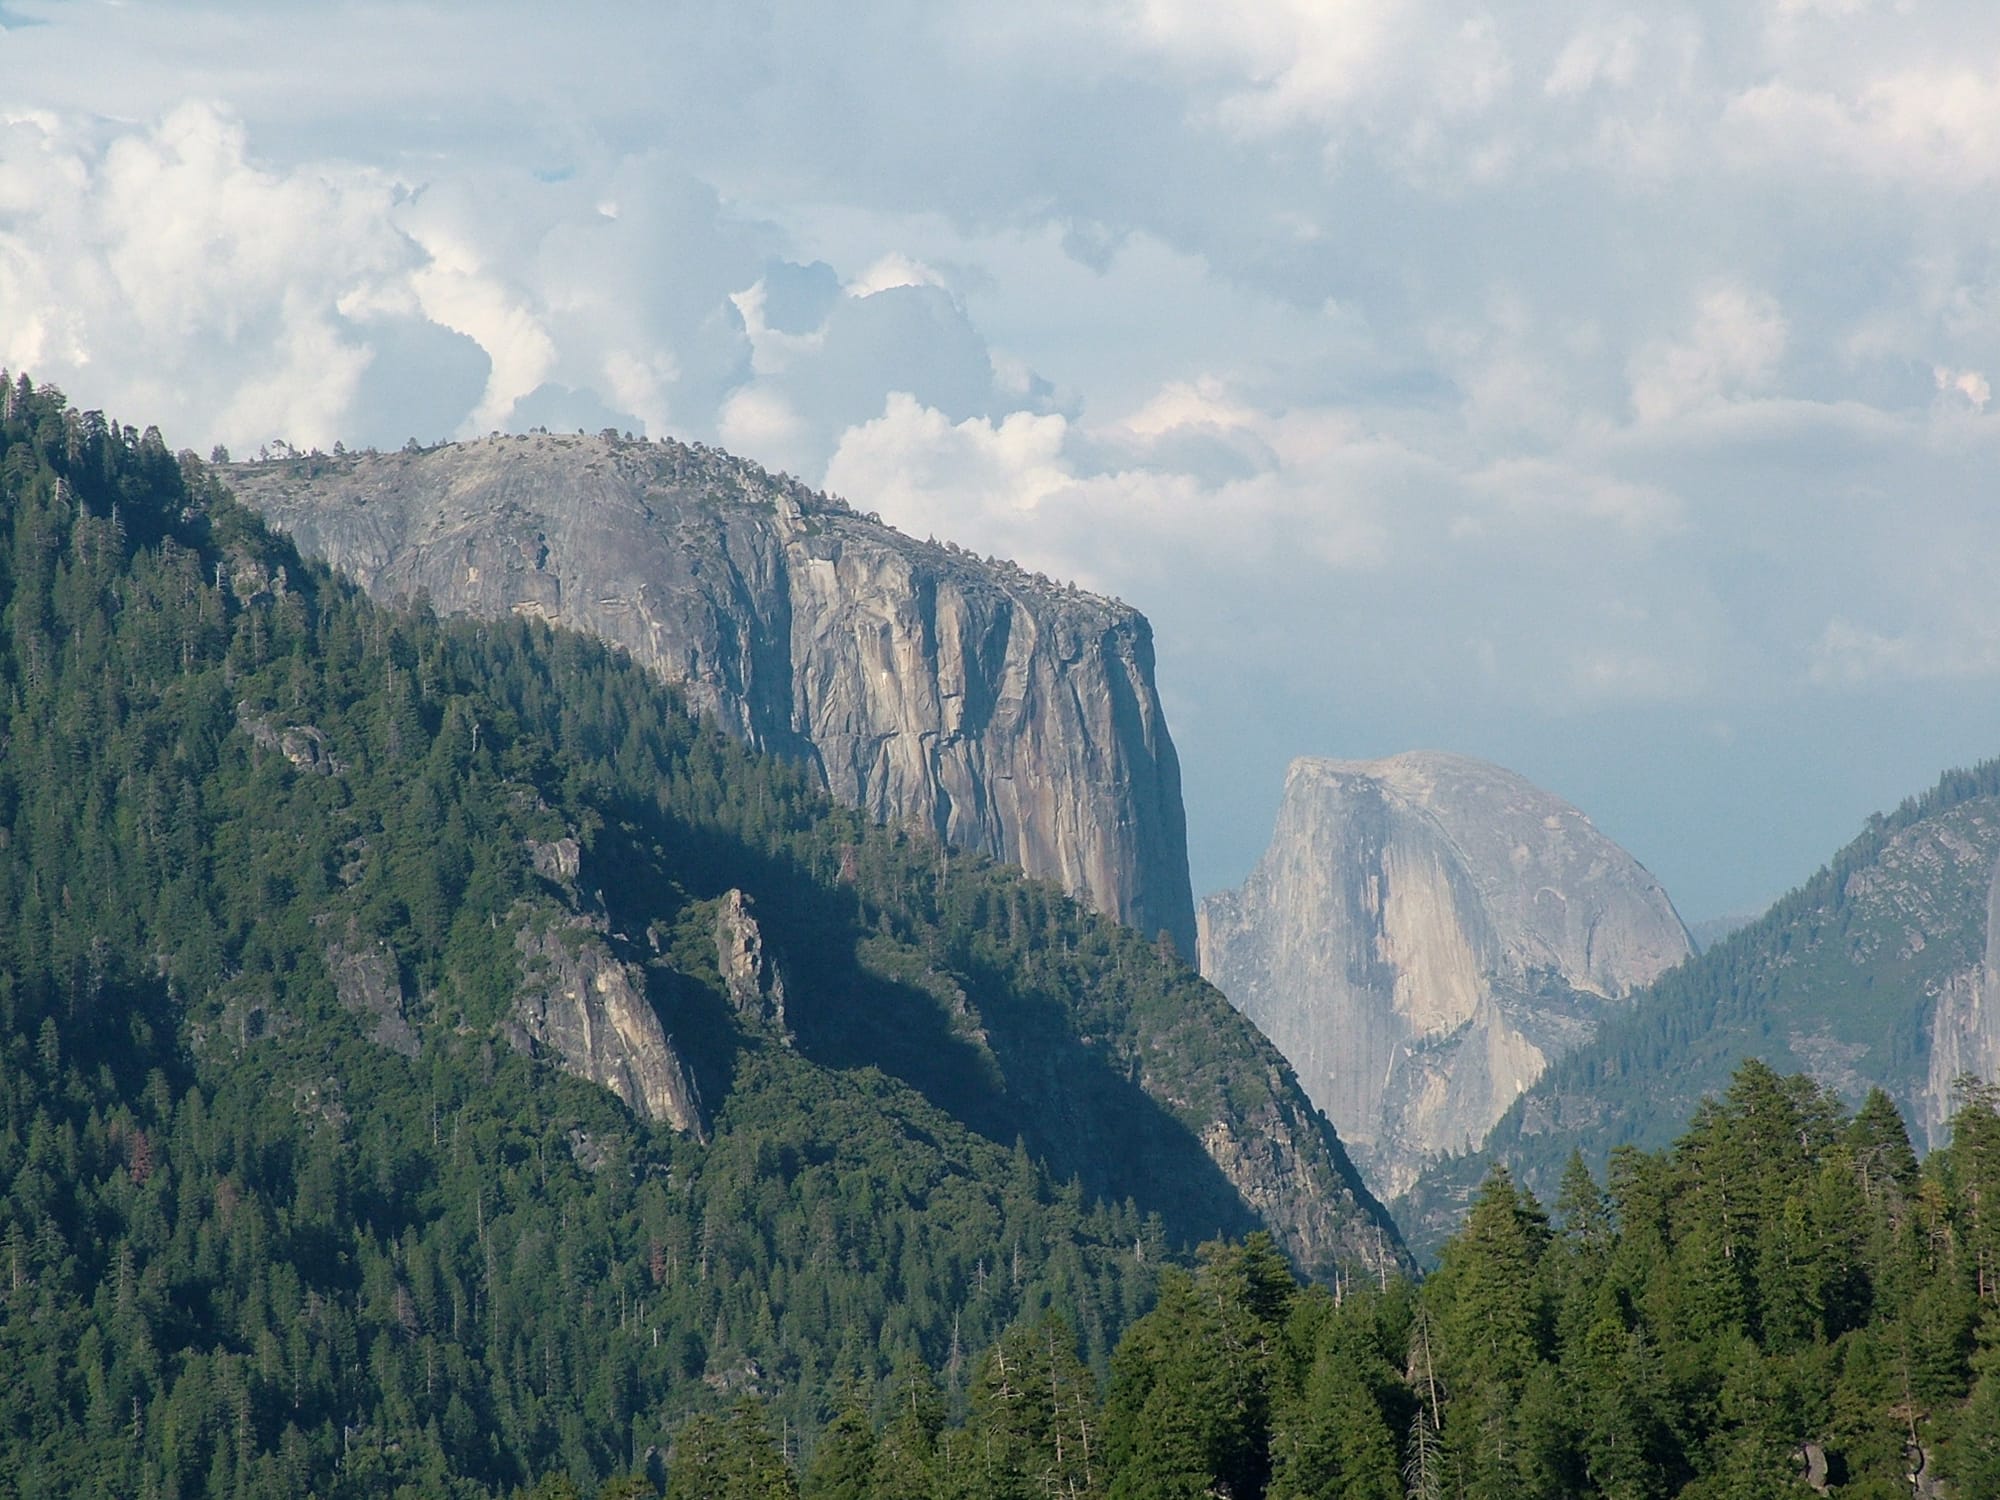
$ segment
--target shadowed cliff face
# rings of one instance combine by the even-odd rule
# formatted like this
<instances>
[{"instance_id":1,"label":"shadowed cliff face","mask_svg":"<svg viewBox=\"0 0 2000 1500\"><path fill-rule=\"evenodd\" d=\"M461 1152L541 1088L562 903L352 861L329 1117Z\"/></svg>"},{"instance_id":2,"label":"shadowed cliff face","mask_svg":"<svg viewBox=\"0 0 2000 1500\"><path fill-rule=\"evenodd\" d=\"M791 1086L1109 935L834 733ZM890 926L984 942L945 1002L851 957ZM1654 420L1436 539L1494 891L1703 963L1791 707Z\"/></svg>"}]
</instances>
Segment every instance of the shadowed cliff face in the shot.
<instances>
[{"instance_id":1,"label":"shadowed cliff face","mask_svg":"<svg viewBox=\"0 0 2000 1500\"><path fill-rule=\"evenodd\" d=\"M1689 955L1688 935L1657 882L1575 809L1504 770L1460 757L1418 752L1375 762L1301 760L1293 763L1272 844L1242 889L1209 897L1201 909L1201 968L1288 1056L1312 1100L1328 1114L1378 1194L1400 1193L1430 1155L1475 1145L1549 1062L1591 1036L1605 1008Z\"/></svg>"},{"instance_id":2,"label":"shadowed cliff face","mask_svg":"<svg viewBox=\"0 0 2000 1500\"><path fill-rule=\"evenodd\" d=\"M831 793L885 820L917 825L1051 879L1101 911L1195 951L1178 763L1154 685L1150 626L1136 611L946 547L917 542L789 481L707 449L542 434L388 455L356 455L231 466L225 476L243 500L383 599L427 597L441 613L528 614L591 632L625 648L751 746L811 763Z\"/></svg>"}]
</instances>

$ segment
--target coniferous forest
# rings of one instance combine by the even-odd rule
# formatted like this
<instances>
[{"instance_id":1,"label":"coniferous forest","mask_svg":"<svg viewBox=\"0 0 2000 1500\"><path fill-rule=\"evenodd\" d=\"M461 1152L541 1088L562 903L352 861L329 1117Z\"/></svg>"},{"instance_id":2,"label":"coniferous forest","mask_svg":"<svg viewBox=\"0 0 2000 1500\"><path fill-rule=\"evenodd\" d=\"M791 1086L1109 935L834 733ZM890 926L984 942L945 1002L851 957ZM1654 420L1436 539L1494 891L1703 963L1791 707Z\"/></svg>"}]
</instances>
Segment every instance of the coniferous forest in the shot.
<instances>
[{"instance_id":1,"label":"coniferous forest","mask_svg":"<svg viewBox=\"0 0 2000 1500\"><path fill-rule=\"evenodd\" d=\"M1854 1115L1814 1084L1747 1063L1666 1150L1616 1152L1601 1183L1577 1160L1548 1208L1495 1172L1423 1281L1351 1260L1292 1267L1179 1120L1132 1081L1160 1068L1192 1117L1246 1094L1273 1064L1179 960L1015 873L832 808L797 771L734 748L612 651L526 622L481 627L383 611L267 533L191 459L21 379L0 411L0 1496L1149 1497L2000 1496L2000 1100L1969 1084L1950 1145L1919 1162L1892 1104L1876 1094ZM694 1129L651 1123L507 1036L527 935L607 944L648 977L702 1105ZM733 1008L712 946L716 902L746 889L816 995L778 1020ZM370 942L388 957L387 1001L357 1008L335 982L333 953ZM574 839L584 878L540 866L524 851Z\"/></svg>"}]
</instances>

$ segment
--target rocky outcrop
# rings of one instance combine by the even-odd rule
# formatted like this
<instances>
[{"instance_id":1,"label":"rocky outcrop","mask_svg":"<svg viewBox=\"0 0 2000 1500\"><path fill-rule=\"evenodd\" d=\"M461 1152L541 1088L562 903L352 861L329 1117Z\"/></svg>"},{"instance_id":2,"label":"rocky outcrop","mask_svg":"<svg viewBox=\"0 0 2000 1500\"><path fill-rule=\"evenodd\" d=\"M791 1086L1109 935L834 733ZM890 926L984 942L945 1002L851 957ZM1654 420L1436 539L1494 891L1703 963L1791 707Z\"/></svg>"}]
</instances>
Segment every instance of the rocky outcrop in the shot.
<instances>
[{"instance_id":1,"label":"rocky outcrop","mask_svg":"<svg viewBox=\"0 0 2000 1500\"><path fill-rule=\"evenodd\" d=\"M318 727L309 724L278 726L267 716L257 713L248 702L237 704L236 714L238 725L259 749L278 752L299 771L313 775L328 776L344 774L346 766L330 752L326 735Z\"/></svg>"},{"instance_id":2,"label":"rocky outcrop","mask_svg":"<svg viewBox=\"0 0 2000 1500\"><path fill-rule=\"evenodd\" d=\"M535 874L560 886L573 889L578 879L581 865L581 846L574 837L566 835L553 840L529 840L527 846Z\"/></svg>"},{"instance_id":3,"label":"rocky outcrop","mask_svg":"<svg viewBox=\"0 0 2000 1500\"><path fill-rule=\"evenodd\" d=\"M355 922L350 921L344 936L329 944L322 955L342 1006L372 1020L371 1040L406 1057L415 1058L420 1054L420 1041L406 1018L401 981L396 957L383 942L363 940Z\"/></svg>"},{"instance_id":4,"label":"rocky outcrop","mask_svg":"<svg viewBox=\"0 0 2000 1500\"><path fill-rule=\"evenodd\" d=\"M1310 1274L1325 1280L1358 1265L1372 1274L1392 1275L1407 1267L1401 1248L1380 1227L1385 1219L1327 1126L1299 1096L1297 1083L1274 1068L1267 1073L1268 1092L1238 1108L1218 1111L1199 1132L1203 1149L1295 1262Z\"/></svg>"},{"instance_id":5,"label":"rocky outcrop","mask_svg":"<svg viewBox=\"0 0 2000 1500\"><path fill-rule=\"evenodd\" d=\"M532 616L593 632L626 648L743 741L809 764L833 795L885 820L917 825L1053 880L1098 909L1151 934L1164 928L1186 954L1194 940L1178 763L1154 684L1152 639L1146 619L1126 607L945 546L918 542L794 483L708 449L541 433L390 455L353 455L234 466L223 471L239 495L297 541L385 599L427 598L440 612Z\"/></svg>"},{"instance_id":6,"label":"rocky outcrop","mask_svg":"<svg viewBox=\"0 0 2000 1500\"><path fill-rule=\"evenodd\" d=\"M1658 883L1574 808L1505 770L1463 757L1424 751L1366 763L1303 759L1292 764L1272 844L1243 888L1204 901L1200 926L1201 970L1278 1045L1380 1195L1400 1193L1429 1155L1475 1145L1547 1064L1591 1035L1605 1009L1690 954L1688 935Z\"/></svg>"},{"instance_id":7,"label":"rocky outcrop","mask_svg":"<svg viewBox=\"0 0 2000 1500\"><path fill-rule=\"evenodd\" d=\"M668 1037L645 990L644 974L619 961L591 922L574 918L566 924L551 925L530 921L519 929L515 943L523 962L523 985L513 1012L519 1028L509 1033L517 1048L548 1051L565 1070L607 1088L638 1115L705 1139L706 1129L693 1079Z\"/></svg>"},{"instance_id":8,"label":"rocky outcrop","mask_svg":"<svg viewBox=\"0 0 2000 1500\"><path fill-rule=\"evenodd\" d=\"M715 933L718 969L731 1006L738 1016L755 1025L774 1029L789 1043L792 1039L786 1022L784 977L778 965L766 956L762 931L749 910L749 901L740 890L730 889L718 903Z\"/></svg>"},{"instance_id":9,"label":"rocky outcrop","mask_svg":"<svg viewBox=\"0 0 2000 1500\"><path fill-rule=\"evenodd\" d=\"M1985 951L1983 963L1948 977L1940 986L1931 1021L1928 1076L1917 1102L1919 1139L1934 1147L1949 1139L1949 1121L1957 1105L1955 1085L1965 1075L1987 1082L2000 1082L2000 865L1996 865L1988 886L1985 919Z\"/></svg>"},{"instance_id":10,"label":"rocky outcrop","mask_svg":"<svg viewBox=\"0 0 2000 1500\"><path fill-rule=\"evenodd\" d=\"M1995 879L2000 860L2000 760L1946 773L1934 787L1869 820L1820 870L1757 918L1649 990L1587 1044L1549 1069L1495 1128L1479 1154L1435 1163L1398 1202L1398 1222L1414 1245L1427 1253L1454 1231L1481 1178L1496 1161L1546 1201L1556 1196L1567 1161L1577 1151L1599 1173L1615 1143L1662 1150L1682 1135L1704 1098L1724 1096L1740 1063L1755 1057L1782 1074L1805 1073L1853 1109L1877 1086L1895 1102L1920 1150L1949 1140L1956 1079L1966 1071L1991 1081L2000 1071L2000 1008L1995 1007Z\"/></svg>"}]
</instances>

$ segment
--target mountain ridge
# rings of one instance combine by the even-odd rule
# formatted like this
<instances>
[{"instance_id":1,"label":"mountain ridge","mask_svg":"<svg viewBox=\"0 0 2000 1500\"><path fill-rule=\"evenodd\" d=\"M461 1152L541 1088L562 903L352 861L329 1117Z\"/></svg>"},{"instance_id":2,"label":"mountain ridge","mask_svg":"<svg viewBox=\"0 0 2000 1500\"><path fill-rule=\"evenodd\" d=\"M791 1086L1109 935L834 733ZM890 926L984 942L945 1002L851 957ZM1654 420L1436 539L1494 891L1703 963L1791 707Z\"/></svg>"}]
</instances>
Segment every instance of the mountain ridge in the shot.
<instances>
[{"instance_id":1,"label":"mountain ridge","mask_svg":"<svg viewBox=\"0 0 2000 1500\"><path fill-rule=\"evenodd\" d=\"M1932 787L1871 818L1826 864L1764 912L1643 992L1594 1039L1550 1068L1498 1121L1484 1151L1436 1164L1398 1205L1399 1221L1417 1245L1434 1244L1490 1161L1503 1161L1537 1192L1551 1192L1572 1146L1597 1166L1619 1144L1660 1147L1703 1098L1721 1092L1733 1064L1747 1057L1803 1072L1852 1100L1880 1086L1912 1121L1919 1147L1941 1143L1955 1103L1949 1068L1968 1064L2000 1077L2000 986L1992 918L2000 861L2000 759L1944 772ZM1941 1028L1951 1046L1938 1055Z\"/></svg>"},{"instance_id":2,"label":"mountain ridge","mask_svg":"<svg viewBox=\"0 0 2000 1500\"><path fill-rule=\"evenodd\" d=\"M0 1101L0 1350L23 1378L0 1396L0 1489L36 1494L508 1494L538 1472L623 1473L692 1411L759 1396L810 1433L844 1381L883 1380L905 1356L953 1369L1023 1316L1060 1309L1097 1366L1171 1266L1211 1234L1273 1229L1301 1269L1385 1274L1407 1258L1275 1051L1176 958L1020 871L832 804L802 770L730 741L618 649L532 620L454 621L377 606L236 504L197 460L20 381L0 403Z\"/></svg>"},{"instance_id":3,"label":"mountain ridge","mask_svg":"<svg viewBox=\"0 0 2000 1500\"><path fill-rule=\"evenodd\" d=\"M1292 762L1270 847L1242 888L1206 898L1198 914L1203 971L1284 1050L1372 1178L1393 1194L1407 1186L1425 1158L1478 1141L1549 1059L1578 1045L1631 989L1687 955L1689 938L1658 883L1574 808L1505 769L1448 752L1420 751L1368 762L1305 757Z\"/></svg>"},{"instance_id":4,"label":"mountain ridge","mask_svg":"<svg viewBox=\"0 0 2000 1500\"><path fill-rule=\"evenodd\" d=\"M594 437L533 432L402 452L296 456L222 469L241 499L377 595L490 618L522 614L577 626L622 646L743 742L806 763L837 799L1024 866L1150 936L1164 929L1192 957L1194 922L1178 761L1155 686L1151 626L1133 609L945 544L917 541L831 497L711 448L624 439L609 431Z\"/></svg>"}]
</instances>

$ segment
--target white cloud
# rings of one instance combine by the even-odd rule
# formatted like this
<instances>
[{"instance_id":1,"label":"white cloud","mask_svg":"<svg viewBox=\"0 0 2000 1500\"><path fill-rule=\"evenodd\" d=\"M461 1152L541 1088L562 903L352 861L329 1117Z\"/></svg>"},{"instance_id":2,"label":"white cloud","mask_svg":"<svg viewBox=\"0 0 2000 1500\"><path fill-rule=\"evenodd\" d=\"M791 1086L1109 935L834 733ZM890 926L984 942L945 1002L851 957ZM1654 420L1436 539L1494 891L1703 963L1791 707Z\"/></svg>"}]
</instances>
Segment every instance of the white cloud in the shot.
<instances>
[{"instance_id":1,"label":"white cloud","mask_svg":"<svg viewBox=\"0 0 2000 1500\"><path fill-rule=\"evenodd\" d=\"M1592 24L1571 37L1557 57L1544 82L1544 92L1551 96L1580 95L1598 87L1623 88L1630 85L1637 75L1647 35L1647 25L1641 17L1627 16L1609 24Z\"/></svg>"},{"instance_id":2,"label":"white cloud","mask_svg":"<svg viewBox=\"0 0 2000 1500\"><path fill-rule=\"evenodd\" d=\"M1967 404L1975 411L1983 412L1991 402L1992 392L1988 379L1982 372L1975 370L1956 370L1940 365L1933 368L1934 385L1940 394L1957 398Z\"/></svg>"},{"instance_id":3,"label":"white cloud","mask_svg":"<svg viewBox=\"0 0 2000 1500\"><path fill-rule=\"evenodd\" d=\"M892 252L874 261L843 288L849 296L859 298L901 287L946 287L947 283L937 270L901 252Z\"/></svg>"},{"instance_id":4,"label":"white cloud","mask_svg":"<svg viewBox=\"0 0 2000 1500\"><path fill-rule=\"evenodd\" d=\"M242 124L218 106L190 102L143 130L119 132L103 143L89 128L43 114L0 130L0 307L0 360L72 386L80 397L178 427L186 441L211 432L242 443L282 435L299 442L329 442L369 363L368 349L351 336L339 304L407 272L421 255L389 222L394 184L369 169L335 165L275 173L251 162Z\"/></svg>"},{"instance_id":5,"label":"white cloud","mask_svg":"<svg viewBox=\"0 0 2000 1500\"><path fill-rule=\"evenodd\" d=\"M1218 116L1231 128L1256 136L1301 123L1327 125L1379 81L1416 6L1405 0L1284 0L1245 9L1231 9L1189 0L1138 0L1119 16L1131 41L1194 73L1224 80Z\"/></svg>"},{"instance_id":6,"label":"white cloud","mask_svg":"<svg viewBox=\"0 0 2000 1500\"><path fill-rule=\"evenodd\" d=\"M1785 352L1788 332L1784 315L1773 297L1736 286L1720 286L1702 294L1686 335L1641 351L1633 359L1630 376L1633 408L1642 422L1657 422L1696 408L1769 388Z\"/></svg>"},{"instance_id":7,"label":"white cloud","mask_svg":"<svg viewBox=\"0 0 2000 1500\"><path fill-rule=\"evenodd\" d=\"M1164 389L1125 421L1086 432L1058 414L1011 413L997 422L979 417L955 422L904 393L891 394L881 415L844 433L827 470L828 487L914 534L948 537L1101 590L1143 599L1167 580L1192 574L1248 580L1286 562L1340 572L1383 567L1397 531L1395 503L1424 460L1332 413L1257 413L1212 379ZM1216 441L1227 445L1235 461L1217 466L1201 462Z\"/></svg>"},{"instance_id":8,"label":"white cloud","mask_svg":"<svg viewBox=\"0 0 2000 1500\"><path fill-rule=\"evenodd\" d=\"M1943 661L1966 682L2000 675L1979 610L2000 526L1987 519L2000 428L1986 419L2000 346L2000 10L1956 0L1918 7L1844 0L1454 7L1431 0L1290 0L1236 11L1177 0L886 10L725 7L661 45L604 45L621 27L659 39L654 12L613 3L595 25L509 0L474 34L443 12L334 4L250 11L232 0L172 6L60 7L0 45L0 359L190 444L424 439L521 420L608 422L721 441L926 531L1124 593L1155 616L1202 843L1245 845L1266 807L1255 756L1392 750L1417 741L1582 757L1618 716L1665 704L1644 741L1709 755L1702 723L1737 725L1734 755L1779 754L1758 715L1918 681ZM1882 734L1942 757L1934 703L1913 696Z\"/></svg>"},{"instance_id":9,"label":"white cloud","mask_svg":"<svg viewBox=\"0 0 2000 1500\"><path fill-rule=\"evenodd\" d=\"M795 473L810 473L814 448L807 425L781 393L767 386L740 387L726 399L718 418L718 434L723 445L732 451L753 456L773 468Z\"/></svg>"},{"instance_id":10,"label":"white cloud","mask_svg":"<svg viewBox=\"0 0 2000 1500\"><path fill-rule=\"evenodd\" d=\"M1586 700L1674 701L1694 697L1705 684L1699 670L1688 663L1676 662L1655 655L1601 648L1587 648L1574 653L1569 661L1570 681L1578 696Z\"/></svg>"},{"instance_id":11,"label":"white cloud","mask_svg":"<svg viewBox=\"0 0 2000 1500\"><path fill-rule=\"evenodd\" d=\"M1810 657L1809 674L1814 682L1851 687L1888 682L1929 682L1991 678L2000 674L2000 621L1957 622L1970 628L1948 632L1928 628L1894 633L1882 632L1838 616L1827 623Z\"/></svg>"},{"instance_id":12,"label":"white cloud","mask_svg":"<svg viewBox=\"0 0 2000 1500\"><path fill-rule=\"evenodd\" d=\"M1497 461L1470 478L1473 487L1518 517L1566 527L1581 522L1601 523L1635 537L1652 537L1678 530L1685 524L1685 509L1678 497L1660 486L1582 470L1560 462L1537 458L1510 458Z\"/></svg>"},{"instance_id":13,"label":"white cloud","mask_svg":"<svg viewBox=\"0 0 2000 1500\"><path fill-rule=\"evenodd\" d=\"M411 229L430 261L412 271L408 283L424 316L444 327L469 337L485 351L493 366L478 404L467 419L471 431L486 431L500 424L518 401L546 382L557 366L557 347L545 324L523 297L485 269L476 250L444 227L426 224L420 218Z\"/></svg>"},{"instance_id":14,"label":"white cloud","mask_svg":"<svg viewBox=\"0 0 2000 1500\"><path fill-rule=\"evenodd\" d=\"M1845 89L1775 78L1744 90L1730 105L1725 122L1741 150L1785 163L1809 163L1854 172L1892 186L1920 182L1929 190L1962 193L1989 187L2000 171L2000 66L1968 67L1954 58L1865 78Z\"/></svg>"}]
</instances>

